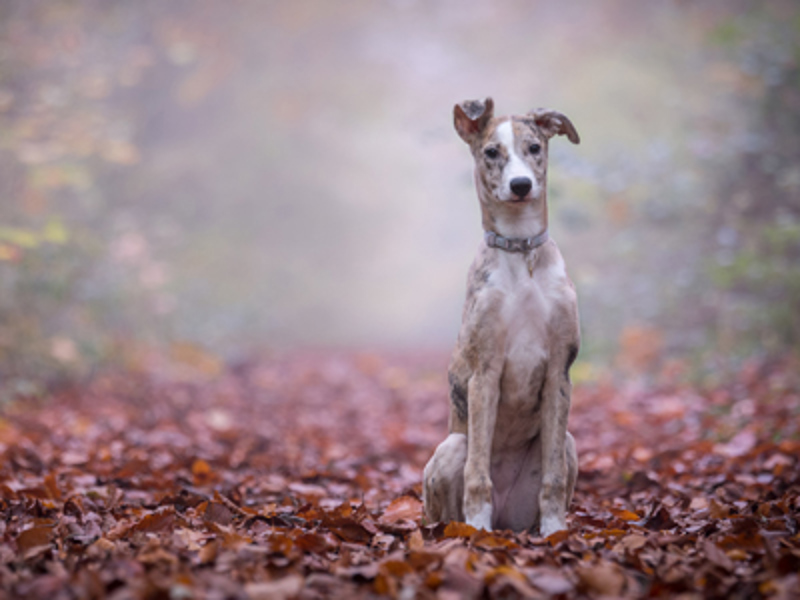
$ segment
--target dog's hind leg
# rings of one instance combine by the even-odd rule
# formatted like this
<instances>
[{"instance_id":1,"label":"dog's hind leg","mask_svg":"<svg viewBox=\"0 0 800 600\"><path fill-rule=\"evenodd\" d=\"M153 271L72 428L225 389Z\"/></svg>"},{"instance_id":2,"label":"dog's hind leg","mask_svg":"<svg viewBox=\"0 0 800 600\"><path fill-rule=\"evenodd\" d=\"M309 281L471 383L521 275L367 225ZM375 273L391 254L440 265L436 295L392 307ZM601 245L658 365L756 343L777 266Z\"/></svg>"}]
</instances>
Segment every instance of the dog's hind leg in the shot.
<instances>
[{"instance_id":1,"label":"dog's hind leg","mask_svg":"<svg viewBox=\"0 0 800 600\"><path fill-rule=\"evenodd\" d=\"M424 469L423 482L423 500L426 517L430 522L464 521L463 509L464 493L464 468L467 456L467 435L460 433L451 433L438 447Z\"/></svg>"}]
</instances>

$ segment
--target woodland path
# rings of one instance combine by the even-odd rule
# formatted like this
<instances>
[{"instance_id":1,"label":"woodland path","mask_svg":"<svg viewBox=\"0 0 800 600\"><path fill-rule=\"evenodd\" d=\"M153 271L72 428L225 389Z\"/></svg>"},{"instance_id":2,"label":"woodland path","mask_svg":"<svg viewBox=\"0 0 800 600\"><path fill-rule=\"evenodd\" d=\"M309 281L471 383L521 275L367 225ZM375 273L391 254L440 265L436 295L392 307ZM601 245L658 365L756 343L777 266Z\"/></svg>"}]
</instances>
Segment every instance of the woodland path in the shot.
<instances>
[{"instance_id":1,"label":"woodland path","mask_svg":"<svg viewBox=\"0 0 800 600\"><path fill-rule=\"evenodd\" d=\"M419 500L421 468L447 430L446 356L422 353L412 356L307 352L245 363L213 373L191 368L147 375L123 373L101 376L81 387L5 406L0 419L0 533L0 598L351 598L383 596L400 598L539 597L577 598L616 597L792 598L800 591L800 399L797 364L750 364L715 385L591 383L576 386L570 425L579 446L581 471L567 531L544 539L525 534L477 532L464 524L424 524Z\"/></svg>"}]
</instances>

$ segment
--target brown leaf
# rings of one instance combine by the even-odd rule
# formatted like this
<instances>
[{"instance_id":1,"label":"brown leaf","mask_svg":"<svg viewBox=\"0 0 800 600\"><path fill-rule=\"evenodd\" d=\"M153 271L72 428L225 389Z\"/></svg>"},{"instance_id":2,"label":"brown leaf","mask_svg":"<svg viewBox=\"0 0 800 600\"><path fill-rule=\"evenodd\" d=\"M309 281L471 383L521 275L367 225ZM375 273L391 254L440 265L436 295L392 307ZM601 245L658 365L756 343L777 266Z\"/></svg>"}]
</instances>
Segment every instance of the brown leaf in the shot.
<instances>
[{"instance_id":1,"label":"brown leaf","mask_svg":"<svg viewBox=\"0 0 800 600\"><path fill-rule=\"evenodd\" d=\"M484 577L484 580L488 587L490 592L493 597L513 597L517 596L525 598L534 598L540 595L532 588L527 579L518 569L510 565L501 565L488 571Z\"/></svg>"},{"instance_id":2,"label":"brown leaf","mask_svg":"<svg viewBox=\"0 0 800 600\"><path fill-rule=\"evenodd\" d=\"M472 538L473 545L485 550L504 549L515 549L519 545L512 541L491 533L479 531Z\"/></svg>"},{"instance_id":3,"label":"brown leaf","mask_svg":"<svg viewBox=\"0 0 800 600\"><path fill-rule=\"evenodd\" d=\"M56 474L52 472L44 477L44 485L47 490L49 497L54 500L61 500L62 496L61 491L58 484Z\"/></svg>"},{"instance_id":4,"label":"brown leaf","mask_svg":"<svg viewBox=\"0 0 800 600\"><path fill-rule=\"evenodd\" d=\"M646 519L644 525L648 529L655 531L660 531L675 528L676 524L673 520L670 513L667 508L662 505L660 505L654 509Z\"/></svg>"},{"instance_id":5,"label":"brown leaf","mask_svg":"<svg viewBox=\"0 0 800 600\"><path fill-rule=\"evenodd\" d=\"M708 510L709 508L709 516L714 519L724 519L729 517L731 513L731 508L728 506L722 505L712 498L709 503Z\"/></svg>"},{"instance_id":6,"label":"brown leaf","mask_svg":"<svg viewBox=\"0 0 800 600\"><path fill-rule=\"evenodd\" d=\"M104 558L109 554L115 550L116 546L114 542L104 537L101 537L92 544L86 549L87 556L98 560Z\"/></svg>"},{"instance_id":7,"label":"brown leaf","mask_svg":"<svg viewBox=\"0 0 800 600\"><path fill-rule=\"evenodd\" d=\"M330 530L343 540L349 542L367 544L371 539L373 534L369 531L360 523L352 519L338 519L327 524Z\"/></svg>"},{"instance_id":8,"label":"brown leaf","mask_svg":"<svg viewBox=\"0 0 800 600\"><path fill-rule=\"evenodd\" d=\"M707 539L702 539L698 545L699 548L702 552L707 560L720 567L726 571L731 572L734 570L735 566L731 558L724 553L715 543Z\"/></svg>"},{"instance_id":9,"label":"brown leaf","mask_svg":"<svg viewBox=\"0 0 800 600\"><path fill-rule=\"evenodd\" d=\"M306 552L313 553L321 553L327 551L330 547L330 545L325 537L319 533L311 532L294 535L294 543L301 549Z\"/></svg>"},{"instance_id":10,"label":"brown leaf","mask_svg":"<svg viewBox=\"0 0 800 600\"><path fill-rule=\"evenodd\" d=\"M424 541L421 533L418 529L411 532L408 539L408 548L413 551L418 550L422 550L424 547Z\"/></svg>"},{"instance_id":11,"label":"brown leaf","mask_svg":"<svg viewBox=\"0 0 800 600\"><path fill-rule=\"evenodd\" d=\"M142 563L148 565L156 565L160 564L164 565L168 568L173 568L178 565L179 561L178 557L173 553L168 551L160 547L147 550L139 554L136 558Z\"/></svg>"},{"instance_id":12,"label":"brown leaf","mask_svg":"<svg viewBox=\"0 0 800 600\"><path fill-rule=\"evenodd\" d=\"M402 496L392 501L377 521L381 524L393 524L403 520L408 520L417 522L421 519L422 513L422 503L417 499L410 496Z\"/></svg>"},{"instance_id":13,"label":"brown leaf","mask_svg":"<svg viewBox=\"0 0 800 600\"><path fill-rule=\"evenodd\" d=\"M18 553L23 556L29 555L36 552L41 547L50 547L50 541L54 534L53 528L49 526L37 526L21 531L16 540Z\"/></svg>"},{"instance_id":14,"label":"brown leaf","mask_svg":"<svg viewBox=\"0 0 800 600\"><path fill-rule=\"evenodd\" d=\"M640 534L631 534L621 538L619 542L614 548L619 552L633 552L645 546L648 538Z\"/></svg>"},{"instance_id":15,"label":"brown leaf","mask_svg":"<svg viewBox=\"0 0 800 600\"><path fill-rule=\"evenodd\" d=\"M199 563L202 564L209 564L214 563L219 553L219 544L217 540L211 540L204 546L203 546L198 555Z\"/></svg>"},{"instance_id":16,"label":"brown leaf","mask_svg":"<svg viewBox=\"0 0 800 600\"><path fill-rule=\"evenodd\" d=\"M381 570L395 578L401 578L414 572L414 568L407 562L400 560L385 560L381 565Z\"/></svg>"},{"instance_id":17,"label":"brown leaf","mask_svg":"<svg viewBox=\"0 0 800 600\"><path fill-rule=\"evenodd\" d=\"M624 574L618 566L613 563L606 561L601 561L592 565L580 566L576 568L576 573L584 589L589 592L613 597L620 596L625 588L626 580Z\"/></svg>"},{"instance_id":18,"label":"brown leaf","mask_svg":"<svg viewBox=\"0 0 800 600\"><path fill-rule=\"evenodd\" d=\"M170 509L152 513L146 515L133 526L130 530L150 533L168 530L173 528L175 521L175 514L173 510Z\"/></svg>"},{"instance_id":19,"label":"brown leaf","mask_svg":"<svg viewBox=\"0 0 800 600\"><path fill-rule=\"evenodd\" d=\"M202 518L206 521L215 523L219 525L227 526L233 521L234 515L232 511L228 507L223 504L215 502L209 502L206 507Z\"/></svg>"},{"instance_id":20,"label":"brown leaf","mask_svg":"<svg viewBox=\"0 0 800 600\"><path fill-rule=\"evenodd\" d=\"M437 568L441 565L443 558L442 554L437 552L430 552L422 550L410 550L407 557L408 563L416 570L426 570L432 568Z\"/></svg>"}]
</instances>

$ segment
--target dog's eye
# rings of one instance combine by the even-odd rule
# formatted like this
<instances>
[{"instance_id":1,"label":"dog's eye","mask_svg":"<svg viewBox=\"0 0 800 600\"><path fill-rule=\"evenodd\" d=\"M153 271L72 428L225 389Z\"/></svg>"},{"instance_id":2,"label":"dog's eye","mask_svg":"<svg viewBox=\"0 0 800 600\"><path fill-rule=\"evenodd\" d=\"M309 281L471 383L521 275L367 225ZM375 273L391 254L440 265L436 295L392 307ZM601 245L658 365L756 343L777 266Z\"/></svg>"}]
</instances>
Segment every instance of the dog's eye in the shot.
<instances>
[{"instance_id":1,"label":"dog's eye","mask_svg":"<svg viewBox=\"0 0 800 600\"><path fill-rule=\"evenodd\" d=\"M485 156L490 159L494 159L498 158L499 154L499 150L495 147L487 147L484 151Z\"/></svg>"},{"instance_id":2,"label":"dog's eye","mask_svg":"<svg viewBox=\"0 0 800 600\"><path fill-rule=\"evenodd\" d=\"M537 143L534 143L529 146L528 150L532 155L536 155L540 153L541 149L541 145Z\"/></svg>"}]
</instances>

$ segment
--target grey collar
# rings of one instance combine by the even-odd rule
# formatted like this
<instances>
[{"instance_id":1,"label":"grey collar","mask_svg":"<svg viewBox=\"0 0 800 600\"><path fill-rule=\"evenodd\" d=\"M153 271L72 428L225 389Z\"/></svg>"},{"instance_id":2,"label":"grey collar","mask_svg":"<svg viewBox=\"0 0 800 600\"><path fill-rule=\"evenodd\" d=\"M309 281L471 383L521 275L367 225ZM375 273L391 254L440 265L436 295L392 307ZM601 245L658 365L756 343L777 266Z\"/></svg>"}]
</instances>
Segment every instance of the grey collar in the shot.
<instances>
[{"instance_id":1,"label":"grey collar","mask_svg":"<svg viewBox=\"0 0 800 600\"><path fill-rule=\"evenodd\" d=\"M506 238L492 231L486 231L484 236L486 242L489 247L499 248L509 252L519 252L526 253L542 245L550 239L546 228L542 233L530 238Z\"/></svg>"}]
</instances>

